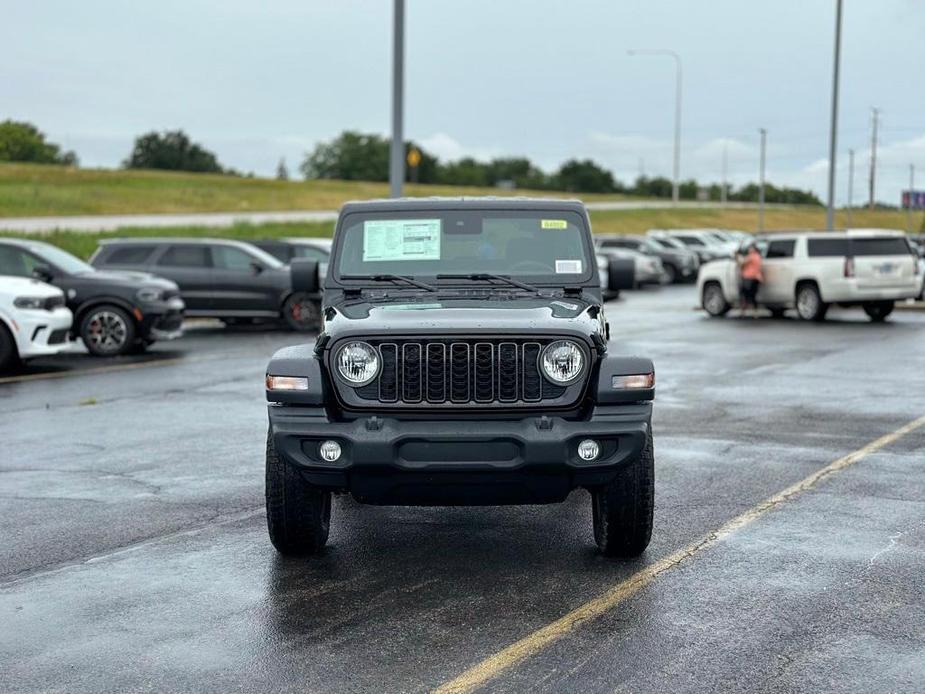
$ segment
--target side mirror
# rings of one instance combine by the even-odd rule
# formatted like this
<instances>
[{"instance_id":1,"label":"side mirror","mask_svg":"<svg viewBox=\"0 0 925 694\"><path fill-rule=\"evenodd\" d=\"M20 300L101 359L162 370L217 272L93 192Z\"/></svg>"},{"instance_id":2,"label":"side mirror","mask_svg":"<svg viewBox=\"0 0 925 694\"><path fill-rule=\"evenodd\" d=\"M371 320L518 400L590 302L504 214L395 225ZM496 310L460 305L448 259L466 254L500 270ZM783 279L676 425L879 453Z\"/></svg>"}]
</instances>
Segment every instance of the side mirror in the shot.
<instances>
[{"instance_id":1,"label":"side mirror","mask_svg":"<svg viewBox=\"0 0 925 694\"><path fill-rule=\"evenodd\" d=\"M625 289L633 289L635 284L635 263L633 259L619 258L610 258L608 266L608 289L611 291L619 291Z\"/></svg>"},{"instance_id":2,"label":"side mirror","mask_svg":"<svg viewBox=\"0 0 925 694\"><path fill-rule=\"evenodd\" d=\"M53 279L53 273L50 266L43 264L39 264L34 267L32 271L32 276L40 281L47 282Z\"/></svg>"},{"instance_id":3,"label":"side mirror","mask_svg":"<svg viewBox=\"0 0 925 694\"><path fill-rule=\"evenodd\" d=\"M316 294L319 290L319 278L318 263L315 259L301 258L297 258L292 261L290 265L291 284L293 292L302 292L310 294Z\"/></svg>"},{"instance_id":4,"label":"side mirror","mask_svg":"<svg viewBox=\"0 0 925 694\"><path fill-rule=\"evenodd\" d=\"M258 275L262 273L264 269L262 265L256 262L251 262L250 267L254 275Z\"/></svg>"}]
</instances>

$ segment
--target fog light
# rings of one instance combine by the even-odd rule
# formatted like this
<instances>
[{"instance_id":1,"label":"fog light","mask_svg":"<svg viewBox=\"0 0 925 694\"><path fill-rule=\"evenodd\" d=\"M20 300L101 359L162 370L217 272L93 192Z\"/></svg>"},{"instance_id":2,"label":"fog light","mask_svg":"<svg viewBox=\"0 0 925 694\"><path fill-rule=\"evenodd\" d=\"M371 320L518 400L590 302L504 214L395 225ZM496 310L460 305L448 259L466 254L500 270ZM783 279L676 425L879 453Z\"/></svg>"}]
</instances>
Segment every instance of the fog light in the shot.
<instances>
[{"instance_id":1,"label":"fog light","mask_svg":"<svg viewBox=\"0 0 925 694\"><path fill-rule=\"evenodd\" d=\"M600 452L599 444L595 441L590 439L587 439L580 442L578 446L578 454L581 459L587 461L593 461L599 456Z\"/></svg>"},{"instance_id":2,"label":"fog light","mask_svg":"<svg viewBox=\"0 0 925 694\"><path fill-rule=\"evenodd\" d=\"M336 462L340 457L342 452L340 444L333 440L329 440L323 442L319 447L319 452L322 459L328 462Z\"/></svg>"}]
</instances>

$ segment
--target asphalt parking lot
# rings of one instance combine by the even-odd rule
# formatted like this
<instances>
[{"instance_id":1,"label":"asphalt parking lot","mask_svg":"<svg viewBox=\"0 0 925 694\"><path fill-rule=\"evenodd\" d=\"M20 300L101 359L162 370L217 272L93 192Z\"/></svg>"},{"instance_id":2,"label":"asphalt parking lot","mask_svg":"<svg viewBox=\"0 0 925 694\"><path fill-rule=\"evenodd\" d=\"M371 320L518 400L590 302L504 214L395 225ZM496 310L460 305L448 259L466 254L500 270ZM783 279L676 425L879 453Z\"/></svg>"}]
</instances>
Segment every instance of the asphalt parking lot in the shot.
<instances>
[{"instance_id":1,"label":"asphalt parking lot","mask_svg":"<svg viewBox=\"0 0 925 694\"><path fill-rule=\"evenodd\" d=\"M75 354L0 380L0 658L1 691L468 691L913 691L925 678L925 313L896 312L886 324L870 324L861 311L832 311L823 325L768 319L711 320L696 310L692 287L632 293L606 307L617 349L653 357L658 375L655 424L657 473L656 526L652 543L641 561L604 560L593 547L589 496L581 491L557 507L382 508L336 499L329 547L320 559L279 559L267 540L262 504L266 419L262 383L265 364L275 348L300 341L298 335L270 329L226 330L204 325L142 357L110 363Z\"/></svg>"}]
</instances>

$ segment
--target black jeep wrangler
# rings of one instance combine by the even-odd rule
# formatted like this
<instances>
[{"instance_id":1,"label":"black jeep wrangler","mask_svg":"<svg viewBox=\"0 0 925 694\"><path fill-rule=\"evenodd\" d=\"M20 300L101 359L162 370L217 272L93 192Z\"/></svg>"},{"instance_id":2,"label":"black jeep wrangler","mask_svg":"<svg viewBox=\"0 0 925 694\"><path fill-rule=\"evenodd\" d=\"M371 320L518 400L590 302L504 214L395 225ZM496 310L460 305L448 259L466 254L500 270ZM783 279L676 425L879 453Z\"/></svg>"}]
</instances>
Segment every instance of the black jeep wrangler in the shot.
<instances>
[{"instance_id":1,"label":"black jeep wrangler","mask_svg":"<svg viewBox=\"0 0 925 694\"><path fill-rule=\"evenodd\" d=\"M282 349L269 362L266 379L269 419L266 464L266 500L269 535L278 552L295 555L319 553L328 538L332 493L349 493L361 503L411 505L538 504L560 502L579 486L592 493L594 538L603 554L631 558L643 552L651 537L654 495L654 459L651 427L654 369L650 359L615 355L611 350L588 214L580 201L513 199L410 199L348 203L340 213L324 287L321 332L315 343ZM293 288L314 293L318 282L317 263L299 259L292 264ZM610 260L608 279L612 291L633 286L632 260Z\"/></svg>"}]
</instances>

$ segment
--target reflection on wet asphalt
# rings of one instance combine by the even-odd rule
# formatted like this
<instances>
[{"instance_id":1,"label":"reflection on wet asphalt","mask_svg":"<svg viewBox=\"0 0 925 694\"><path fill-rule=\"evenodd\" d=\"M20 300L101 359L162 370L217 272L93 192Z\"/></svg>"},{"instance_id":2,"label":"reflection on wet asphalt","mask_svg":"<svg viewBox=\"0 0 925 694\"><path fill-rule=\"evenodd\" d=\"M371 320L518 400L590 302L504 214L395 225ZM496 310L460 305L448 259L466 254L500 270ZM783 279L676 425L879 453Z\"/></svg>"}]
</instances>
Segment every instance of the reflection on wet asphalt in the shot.
<instances>
[{"instance_id":1,"label":"reflection on wet asphalt","mask_svg":"<svg viewBox=\"0 0 925 694\"><path fill-rule=\"evenodd\" d=\"M0 691L420 691L434 688L488 657L830 462L925 413L925 314L899 312L885 325L869 325L859 312L833 312L825 325L810 325L791 320L709 320L695 310L690 286L635 293L607 306L616 349L654 357L659 381L656 409L657 505L654 541L641 562L606 561L594 552L588 495L578 491L562 506L499 508L387 508L362 506L343 496L335 504L330 548L317 560L282 560L268 544L262 511L262 454L267 422L261 395L263 370L271 351L301 338L281 331L194 328L182 341L156 346L151 356L168 364L0 383L0 575ZM489 688L516 691L912 690L925 679L925 597L921 577L925 568L925 431L916 431L665 574L619 607L502 674ZM67 373L99 368L99 362L77 354L66 360Z\"/></svg>"}]
</instances>

